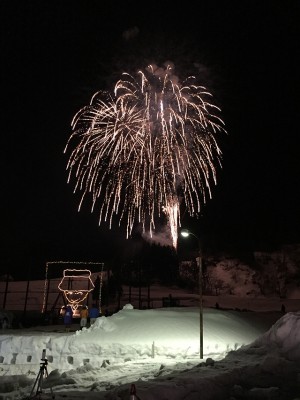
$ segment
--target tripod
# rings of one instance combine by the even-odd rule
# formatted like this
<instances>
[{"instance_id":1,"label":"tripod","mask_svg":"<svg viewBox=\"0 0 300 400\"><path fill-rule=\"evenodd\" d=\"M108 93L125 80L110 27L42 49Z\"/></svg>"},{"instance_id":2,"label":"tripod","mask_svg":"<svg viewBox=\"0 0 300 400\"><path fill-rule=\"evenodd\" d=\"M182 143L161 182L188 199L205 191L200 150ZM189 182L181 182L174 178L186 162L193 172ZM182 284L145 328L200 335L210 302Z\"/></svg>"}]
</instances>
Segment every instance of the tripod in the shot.
<instances>
[{"instance_id":1,"label":"tripod","mask_svg":"<svg viewBox=\"0 0 300 400\"><path fill-rule=\"evenodd\" d=\"M48 361L46 357L45 359L45 351L43 351L43 354L40 365L40 369L33 386L29 397L27 398L29 399L33 399L38 398L36 399L41 399L42 389L43 378L44 376L48 377L48 373L47 369ZM50 386L50 390L52 398L53 400L55 397L52 388ZM33 395L35 388L36 386L36 391L35 395Z\"/></svg>"}]
</instances>

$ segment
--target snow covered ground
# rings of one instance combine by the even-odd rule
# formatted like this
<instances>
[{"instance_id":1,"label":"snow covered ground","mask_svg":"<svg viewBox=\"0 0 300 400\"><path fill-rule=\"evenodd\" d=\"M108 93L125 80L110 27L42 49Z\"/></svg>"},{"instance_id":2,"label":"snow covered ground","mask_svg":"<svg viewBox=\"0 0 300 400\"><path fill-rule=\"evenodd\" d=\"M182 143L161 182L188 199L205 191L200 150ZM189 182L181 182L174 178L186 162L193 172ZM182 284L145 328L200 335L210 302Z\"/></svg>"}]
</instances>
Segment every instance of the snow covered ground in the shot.
<instances>
[{"instance_id":1,"label":"snow covered ground","mask_svg":"<svg viewBox=\"0 0 300 400\"><path fill-rule=\"evenodd\" d=\"M138 399L144 400L161 400L274 399L287 400L300 399L300 312L296 311L283 314L276 312L242 312L231 310L204 309L204 359L199 358L199 309L186 307L136 310L129 303L119 312L109 317L100 317L93 326L82 331L73 326L73 332L65 333L63 325L28 329L3 331L0 336L0 398L8 400L34 397L39 390L38 372L47 372L40 368L42 349L46 349L48 379L43 375L41 398L52 398L51 388L56 399L105 399L112 400L129 399L131 386L135 384Z\"/></svg>"}]
</instances>

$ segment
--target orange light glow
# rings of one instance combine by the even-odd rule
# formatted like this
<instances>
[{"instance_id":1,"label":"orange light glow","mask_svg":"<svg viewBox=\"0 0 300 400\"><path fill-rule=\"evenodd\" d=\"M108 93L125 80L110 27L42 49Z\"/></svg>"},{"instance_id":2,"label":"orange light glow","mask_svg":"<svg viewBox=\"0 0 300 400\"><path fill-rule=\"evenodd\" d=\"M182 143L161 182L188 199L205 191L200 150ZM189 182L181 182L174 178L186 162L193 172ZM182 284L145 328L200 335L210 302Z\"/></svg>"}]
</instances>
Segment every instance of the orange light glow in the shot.
<instances>
[{"instance_id":1,"label":"orange light glow","mask_svg":"<svg viewBox=\"0 0 300 400\"><path fill-rule=\"evenodd\" d=\"M91 271L87 269L65 269L63 272L63 277L61 281L58 286L58 289L62 291L69 305L74 309L75 309L86 300L89 293L94 289L94 285L91 278ZM79 283L80 287L77 287ZM80 286L85 286L85 288Z\"/></svg>"}]
</instances>

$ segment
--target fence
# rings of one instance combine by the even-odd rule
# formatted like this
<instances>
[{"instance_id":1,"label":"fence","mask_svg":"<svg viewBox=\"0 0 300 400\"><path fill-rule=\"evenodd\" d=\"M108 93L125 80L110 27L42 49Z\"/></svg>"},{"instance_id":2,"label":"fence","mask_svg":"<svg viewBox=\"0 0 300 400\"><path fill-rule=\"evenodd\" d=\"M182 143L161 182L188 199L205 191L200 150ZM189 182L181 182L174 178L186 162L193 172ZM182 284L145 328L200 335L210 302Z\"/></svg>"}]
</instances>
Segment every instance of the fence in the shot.
<instances>
[{"instance_id":1,"label":"fence","mask_svg":"<svg viewBox=\"0 0 300 400\"><path fill-rule=\"evenodd\" d=\"M56 278L54 279L28 281L12 281L0 282L0 308L14 312L16 311L25 314L30 311L45 313L53 312L57 316L62 306L66 305L66 299L63 293L58 288L62 278ZM168 288L163 288L158 285L144 287L123 286L123 291L122 296L109 304L105 300L103 303L103 313L106 311L111 313L129 303L138 309L146 309L164 307L170 307L186 305L192 306L197 304L197 295L193 294L184 297L184 292L173 293L173 297L167 292ZM80 281L72 281L68 283L69 288L76 290L80 288ZM84 302L89 308L93 303L92 292L91 291ZM94 273L92 277L93 282L99 274Z\"/></svg>"},{"instance_id":2,"label":"fence","mask_svg":"<svg viewBox=\"0 0 300 400\"><path fill-rule=\"evenodd\" d=\"M28 281L12 281L0 282L0 302L2 309L13 311L22 311L25 313L28 311L35 311L46 312L52 310L58 310L64 305L66 305L66 300L62 291L57 288L62 279L58 278L56 279L52 279ZM80 288L80 282L72 282L72 288L75 290ZM91 297L91 293L89 293L86 300L86 304L91 305L92 301Z\"/></svg>"}]
</instances>

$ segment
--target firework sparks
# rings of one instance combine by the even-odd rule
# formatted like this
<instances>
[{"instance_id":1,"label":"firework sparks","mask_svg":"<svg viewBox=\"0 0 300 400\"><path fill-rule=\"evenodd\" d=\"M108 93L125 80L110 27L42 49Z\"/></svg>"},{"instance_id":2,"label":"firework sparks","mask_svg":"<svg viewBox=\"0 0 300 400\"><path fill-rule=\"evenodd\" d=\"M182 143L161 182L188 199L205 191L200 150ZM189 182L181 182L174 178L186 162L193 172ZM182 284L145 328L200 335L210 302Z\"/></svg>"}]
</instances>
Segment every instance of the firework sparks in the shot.
<instances>
[{"instance_id":1,"label":"firework sparks","mask_svg":"<svg viewBox=\"0 0 300 400\"><path fill-rule=\"evenodd\" d=\"M219 108L209 102L211 95L205 87L196 85L194 77L190 77L181 84L177 77L173 75L173 66L169 64L162 68L151 65L144 71L139 71L136 76L125 74L116 84L112 95L106 92L97 92L92 98L90 104L79 111L71 122L73 132L68 141L65 153L71 141L77 141L67 163L68 183L73 175L76 179L75 191L83 192L78 210L87 194L92 196L92 212L99 201L99 224L103 221L108 221L111 228L113 216L118 216L120 222L126 219L128 239L136 222L142 224L143 232L149 230L151 236L159 219L164 215L167 219L173 244L176 249L178 226L180 222L180 199L183 199L191 217L200 212L201 204L205 203L207 194L211 197L211 181L216 184L216 163L220 164L221 152L216 140L216 134L225 130L223 121L218 116Z\"/></svg>"}]
</instances>

